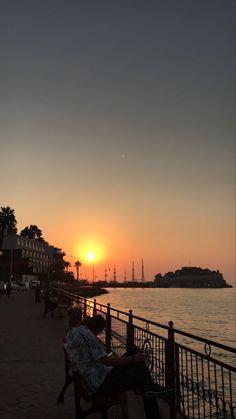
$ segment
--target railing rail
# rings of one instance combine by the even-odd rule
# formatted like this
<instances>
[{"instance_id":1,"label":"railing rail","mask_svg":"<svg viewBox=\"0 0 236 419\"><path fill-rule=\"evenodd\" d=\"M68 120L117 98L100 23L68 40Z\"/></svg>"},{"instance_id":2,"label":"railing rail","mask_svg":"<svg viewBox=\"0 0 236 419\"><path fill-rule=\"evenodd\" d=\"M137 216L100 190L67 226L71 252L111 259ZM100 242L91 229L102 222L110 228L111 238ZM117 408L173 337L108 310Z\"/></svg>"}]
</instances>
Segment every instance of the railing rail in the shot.
<instances>
[{"instance_id":1,"label":"railing rail","mask_svg":"<svg viewBox=\"0 0 236 419\"><path fill-rule=\"evenodd\" d=\"M68 299L68 303L75 301L83 306L83 316L92 315L98 313L106 317L106 329L102 339L106 346L108 351L112 350L120 355L135 344L145 353L146 361L154 380L162 385L172 388L170 403L170 419L175 419L178 411L184 418L195 419L236 419L236 365L236 348L231 347L175 328L172 321L165 325L134 315L132 311L126 312L117 309L90 299L85 298L66 291L54 289L61 295Z\"/></svg>"}]
</instances>

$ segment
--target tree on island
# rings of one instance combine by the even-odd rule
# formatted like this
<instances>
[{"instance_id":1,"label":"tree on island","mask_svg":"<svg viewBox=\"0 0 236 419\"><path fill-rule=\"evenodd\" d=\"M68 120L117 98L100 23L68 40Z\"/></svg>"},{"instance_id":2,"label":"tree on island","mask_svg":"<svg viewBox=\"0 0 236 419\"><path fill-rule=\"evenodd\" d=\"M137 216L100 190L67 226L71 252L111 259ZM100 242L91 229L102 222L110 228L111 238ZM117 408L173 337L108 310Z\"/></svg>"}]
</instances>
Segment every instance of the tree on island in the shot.
<instances>
[{"instance_id":1,"label":"tree on island","mask_svg":"<svg viewBox=\"0 0 236 419\"><path fill-rule=\"evenodd\" d=\"M6 233L7 234L16 234L17 232L17 227L16 229L17 222L15 216L15 210L10 208L9 206L5 207L1 207L0 216L0 228L2 232L2 234Z\"/></svg>"}]
</instances>

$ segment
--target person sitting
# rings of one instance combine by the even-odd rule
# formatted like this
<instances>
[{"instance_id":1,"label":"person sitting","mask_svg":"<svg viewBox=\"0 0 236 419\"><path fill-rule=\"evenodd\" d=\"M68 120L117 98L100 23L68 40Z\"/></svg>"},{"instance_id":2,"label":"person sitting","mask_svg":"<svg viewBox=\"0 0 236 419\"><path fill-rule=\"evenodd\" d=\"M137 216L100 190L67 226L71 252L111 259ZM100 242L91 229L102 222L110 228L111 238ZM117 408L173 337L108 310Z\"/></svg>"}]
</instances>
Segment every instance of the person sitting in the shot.
<instances>
[{"instance_id":1,"label":"person sitting","mask_svg":"<svg viewBox=\"0 0 236 419\"><path fill-rule=\"evenodd\" d=\"M107 354L96 336L105 329L105 319L100 315L95 315L94 317L86 318L79 327L73 327L66 336L68 355L75 368L79 371L81 377L86 385L86 392L88 396L102 397L107 396L113 396L131 390L141 390L143 397L146 419L160 419L160 414L156 399L154 390L161 388L153 382L151 375L146 365L144 355L139 351L135 350L133 354L124 356L120 358ZM151 390L154 397L147 397L148 390Z\"/></svg>"},{"instance_id":2,"label":"person sitting","mask_svg":"<svg viewBox=\"0 0 236 419\"><path fill-rule=\"evenodd\" d=\"M68 317L68 323L69 329L73 328L74 327L80 326L82 318L82 307L77 303L73 303L72 306L69 307L67 311Z\"/></svg>"}]
</instances>

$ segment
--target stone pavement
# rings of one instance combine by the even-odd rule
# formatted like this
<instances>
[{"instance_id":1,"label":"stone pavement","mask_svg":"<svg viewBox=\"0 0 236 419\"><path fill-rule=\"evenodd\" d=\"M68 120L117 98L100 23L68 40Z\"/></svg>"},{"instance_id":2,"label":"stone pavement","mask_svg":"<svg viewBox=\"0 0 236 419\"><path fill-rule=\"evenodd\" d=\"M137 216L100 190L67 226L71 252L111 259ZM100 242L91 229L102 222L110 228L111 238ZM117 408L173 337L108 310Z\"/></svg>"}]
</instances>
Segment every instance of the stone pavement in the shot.
<instances>
[{"instance_id":1,"label":"stone pavement","mask_svg":"<svg viewBox=\"0 0 236 419\"><path fill-rule=\"evenodd\" d=\"M73 384L67 391L64 404L57 404L56 400L64 381L63 338L67 329L67 319L57 317L51 318L49 314L43 319L44 304L34 303L34 291L13 291L9 300L5 294L0 297L0 419L74 419ZM131 419L144 419L143 407L141 398L130 392L128 393ZM109 419L122 419L121 409L118 405L109 410ZM100 419L100 413L93 413L87 419ZM168 419L165 413L162 419ZM161 410L166 407L161 404Z\"/></svg>"}]
</instances>

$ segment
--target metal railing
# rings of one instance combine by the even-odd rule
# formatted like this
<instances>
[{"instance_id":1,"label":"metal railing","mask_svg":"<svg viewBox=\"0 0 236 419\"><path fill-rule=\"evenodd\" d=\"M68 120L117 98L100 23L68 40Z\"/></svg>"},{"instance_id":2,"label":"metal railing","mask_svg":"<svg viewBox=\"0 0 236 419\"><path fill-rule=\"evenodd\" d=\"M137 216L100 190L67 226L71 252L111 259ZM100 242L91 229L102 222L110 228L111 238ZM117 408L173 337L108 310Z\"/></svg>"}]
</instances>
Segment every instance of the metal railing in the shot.
<instances>
[{"instance_id":1,"label":"metal railing","mask_svg":"<svg viewBox=\"0 0 236 419\"><path fill-rule=\"evenodd\" d=\"M64 291L56 290L70 302L73 300L82 305L83 309L83 317L98 314L104 315L106 322L106 329L101 338L108 350L121 355L135 345L141 349L145 356L147 365L155 382L173 389L169 402L171 419L175 419L178 411L184 418L195 419L236 419L236 349L174 328L174 324L171 320L167 326L133 315L132 310L127 313L109 306L110 304L105 305L98 303L96 299L92 300Z\"/></svg>"}]
</instances>

